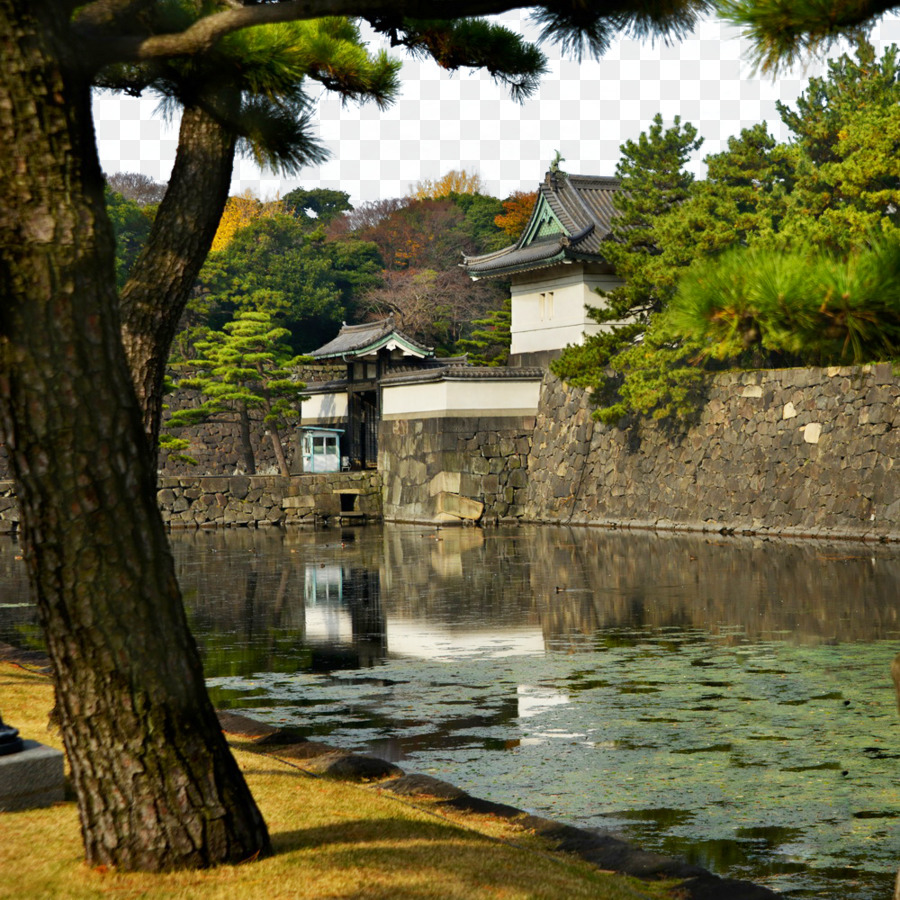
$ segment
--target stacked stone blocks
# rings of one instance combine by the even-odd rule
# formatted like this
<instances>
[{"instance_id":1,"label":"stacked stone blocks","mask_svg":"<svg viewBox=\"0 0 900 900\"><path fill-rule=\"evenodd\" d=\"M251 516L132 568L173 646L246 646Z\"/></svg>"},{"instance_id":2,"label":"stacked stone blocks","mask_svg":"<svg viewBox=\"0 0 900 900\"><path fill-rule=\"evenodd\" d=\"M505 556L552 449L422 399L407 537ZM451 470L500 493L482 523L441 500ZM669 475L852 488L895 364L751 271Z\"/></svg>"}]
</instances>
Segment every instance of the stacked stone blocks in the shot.
<instances>
[{"instance_id":1,"label":"stacked stone blocks","mask_svg":"<svg viewBox=\"0 0 900 900\"><path fill-rule=\"evenodd\" d=\"M529 486L521 514L529 520L648 527L890 539L900 539L900 382L886 364L861 367L740 371L723 373L710 381L708 397L695 422L685 426L640 419L624 428L594 422L589 396L548 375L544 384L529 466Z\"/></svg>"},{"instance_id":2,"label":"stacked stone blocks","mask_svg":"<svg viewBox=\"0 0 900 900\"><path fill-rule=\"evenodd\" d=\"M324 519L354 516L371 519L381 519L380 477L374 471L312 474L287 478L279 476L185 477L166 476L159 479L158 501L164 520L171 528L207 528L237 526L293 525L312 525Z\"/></svg>"},{"instance_id":3,"label":"stacked stone blocks","mask_svg":"<svg viewBox=\"0 0 900 900\"><path fill-rule=\"evenodd\" d=\"M520 506L524 500L527 480L526 465L531 446L534 417L506 417L434 418L382 421L379 434L379 464L384 486L384 518L399 521L452 523L481 521L490 522L518 516Z\"/></svg>"}]
</instances>

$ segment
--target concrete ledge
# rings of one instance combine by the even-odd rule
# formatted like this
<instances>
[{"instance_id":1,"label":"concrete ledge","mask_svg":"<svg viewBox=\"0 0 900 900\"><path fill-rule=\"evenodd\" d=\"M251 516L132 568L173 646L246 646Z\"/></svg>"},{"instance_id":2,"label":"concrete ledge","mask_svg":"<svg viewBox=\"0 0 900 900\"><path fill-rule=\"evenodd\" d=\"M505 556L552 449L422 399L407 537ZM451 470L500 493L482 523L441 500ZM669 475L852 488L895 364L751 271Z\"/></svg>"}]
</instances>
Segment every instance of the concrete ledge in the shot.
<instances>
[{"instance_id":1,"label":"concrete ledge","mask_svg":"<svg viewBox=\"0 0 900 900\"><path fill-rule=\"evenodd\" d=\"M32 740L24 740L24 751L0 757L0 811L14 811L49 806L64 800L64 753Z\"/></svg>"}]
</instances>

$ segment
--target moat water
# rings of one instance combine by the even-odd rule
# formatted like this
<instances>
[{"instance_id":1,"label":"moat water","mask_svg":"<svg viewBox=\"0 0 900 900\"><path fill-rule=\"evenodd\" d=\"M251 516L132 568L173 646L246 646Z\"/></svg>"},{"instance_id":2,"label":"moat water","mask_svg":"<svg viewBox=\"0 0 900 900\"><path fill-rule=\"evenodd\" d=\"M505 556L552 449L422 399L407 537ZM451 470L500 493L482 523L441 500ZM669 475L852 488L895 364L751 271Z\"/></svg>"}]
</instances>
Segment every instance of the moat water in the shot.
<instances>
[{"instance_id":1,"label":"moat water","mask_svg":"<svg viewBox=\"0 0 900 900\"><path fill-rule=\"evenodd\" d=\"M384 527L318 531L238 530L173 534L173 552L215 703L347 748L391 759L408 771L431 774L478 795L577 825L611 830L647 848L685 857L723 875L757 881L791 897L866 900L889 897L900 856L900 720L890 664L900 650L900 547L693 537L549 527L488 530ZM0 640L35 646L39 641L15 542L0 542Z\"/></svg>"}]
</instances>

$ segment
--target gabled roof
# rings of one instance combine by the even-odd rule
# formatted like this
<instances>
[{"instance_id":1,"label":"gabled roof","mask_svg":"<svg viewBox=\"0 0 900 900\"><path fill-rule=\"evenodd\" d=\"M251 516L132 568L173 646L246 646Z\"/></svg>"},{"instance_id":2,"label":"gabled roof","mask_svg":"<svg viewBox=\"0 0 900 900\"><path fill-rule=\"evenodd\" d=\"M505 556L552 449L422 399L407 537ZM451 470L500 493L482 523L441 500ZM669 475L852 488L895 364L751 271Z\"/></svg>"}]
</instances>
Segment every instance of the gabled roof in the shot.
<instances>
[{"instance_id":1,"label":"gabled roof","mask_svg":"<svg viewBox=\"0 0 900 900\"><path fill-rule=\"evenodd\" d=\"M390 350L399 349L403 356L410 356L420 358L431 358L434 354L433 348L423 345L404 335L396 329L393 316L376 322L357 325L343 325L335 339L309 354L316 359L351 358L359 358L375 354L379 350L383 348Z\"/></svg>"},{"instance_id":2,"label":"gabled roof","mask_svg":"<svg viewBox=\"0 0 900 900\"><path fill-rule=\"evenodd\" d=\"M493 253L475 257L464 257L463 267L472 278L496 277L542 268L568 260L603 261L602 242L608 236L612 219L615 214L613 199L620 186L619 179L611 177L570 175L549 171L539 188L537 201L528 224L516 243Z\"/></svg>"}]
</instances>

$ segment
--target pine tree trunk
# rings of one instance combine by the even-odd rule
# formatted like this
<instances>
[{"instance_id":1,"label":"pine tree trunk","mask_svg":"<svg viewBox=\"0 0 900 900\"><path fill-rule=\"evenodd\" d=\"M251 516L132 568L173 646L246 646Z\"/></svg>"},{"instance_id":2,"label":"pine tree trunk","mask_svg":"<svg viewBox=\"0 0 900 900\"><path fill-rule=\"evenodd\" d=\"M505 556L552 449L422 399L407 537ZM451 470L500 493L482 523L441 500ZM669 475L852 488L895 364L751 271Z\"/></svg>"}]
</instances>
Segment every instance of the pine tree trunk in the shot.
<instances>
[{"instance_id":1,"label":"pine tree trunk","mask_svg":"<svg viewBox=\"0 0 900 900\"><path fill-rule=\"evenodd\" d=\"M114 273L112 233L105 211L90 110L90 85L66 56L71 46L64 16L53 0L0 0L0 134L0 294L0 423L5 434L21 510L27 564L56 680L57 706L77 797L88 864L150 870L196 867L249 858L270 848L265 825L227 746L206 693L198 651L189 632L155 495L155 470L121 341Z\"/></svg>"},{"instance_id":2,"label":"pine tree trunk","mask_svg":"<svg viewBox=\"0 0 900 900\"><path fill-rule=\"evenodd\" d=\"M256 475L256 470L255 457L252 443L249 413L245 405L239 406L239 435L242 455L244 459L246 474L251 475Z\"/></svg>"},{"instance_id":3,"label":"pine tree trunk","mask_svg":"<svg viewBox=\"0 0 900 900\"><path fill-rule=\"evenodd\" d=\"M274 425L269 428L269 432L271 439L276 460L279 467L280 474L285 477L290 476L290 472L284 451L281 439L276 427Z\"/></svg>"},{"instance_id":4,"label":"pine tree trunk","mask_svg":"<svg viewBox=\"0 0 900 900\"><path fill-rule=\"evenodd\" d=\"M234 92L215 94L209 89L203 97L184 106L179 135L178 151L166 194L159 208L147 243L136 261L122 294L123 339L143 415L144 428L153 449L158 445L163 399L163 386L170 349L188 298L212 243L227 199L232 175L235 141L234 133L223 124L234 115L240 100Z\"/></svg>"}]
</instances>

